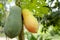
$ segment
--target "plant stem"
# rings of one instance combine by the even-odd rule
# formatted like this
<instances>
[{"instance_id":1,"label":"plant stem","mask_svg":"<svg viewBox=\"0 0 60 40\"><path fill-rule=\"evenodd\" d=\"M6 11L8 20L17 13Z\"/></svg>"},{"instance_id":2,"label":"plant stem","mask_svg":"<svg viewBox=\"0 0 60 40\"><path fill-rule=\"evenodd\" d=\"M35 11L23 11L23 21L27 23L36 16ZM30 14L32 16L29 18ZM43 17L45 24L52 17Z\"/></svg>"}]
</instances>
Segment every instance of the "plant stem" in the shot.
<instances>
[{"instance_id":1,"label":"plant stem","mask_svg":"<svg viewBox=\"0 0 60 40\"><path fill-rule=\"evenodd\" d=\"M19 35L18 34L18 39L20 40L24 40L24 35L23 26L22 29Z\"/></svg>"}]
</instances>

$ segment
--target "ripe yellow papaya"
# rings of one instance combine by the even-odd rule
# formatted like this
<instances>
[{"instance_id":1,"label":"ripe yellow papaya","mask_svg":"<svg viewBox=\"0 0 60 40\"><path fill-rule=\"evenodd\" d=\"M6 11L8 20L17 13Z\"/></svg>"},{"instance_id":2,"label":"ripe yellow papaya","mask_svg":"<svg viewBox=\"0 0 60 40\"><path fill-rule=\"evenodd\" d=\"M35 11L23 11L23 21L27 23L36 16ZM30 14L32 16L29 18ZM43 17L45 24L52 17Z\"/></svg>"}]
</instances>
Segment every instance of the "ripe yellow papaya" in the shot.
<instances>
[{"instance_id":1,"label":"ripe yellow papaya","mask_svg":"<svg viewBox=\"0 0 60 40\"><path fill-rule=\"evenodd\" d=\"M22 12L24 23L25 26L29 32L36 33L38 30L38 23L37 19L33 16L33 14L30 10L26 9L23 9Z\"/></svg>"},{"instance_id":2,"label":"ripe yellow papaya","mask_svg":"<svg viewBox=\"0 0 60 40\"><path fill-rule=\"evenodd\" d=\"M5 35L9 37L9 38L13 38L17 36L20 32L22 27L22 21L21 12L21 8L17 6L14 6L10 8L10 12L8 17L7 18L5 23L4 28Z\"/></svg>"}]
</instances>

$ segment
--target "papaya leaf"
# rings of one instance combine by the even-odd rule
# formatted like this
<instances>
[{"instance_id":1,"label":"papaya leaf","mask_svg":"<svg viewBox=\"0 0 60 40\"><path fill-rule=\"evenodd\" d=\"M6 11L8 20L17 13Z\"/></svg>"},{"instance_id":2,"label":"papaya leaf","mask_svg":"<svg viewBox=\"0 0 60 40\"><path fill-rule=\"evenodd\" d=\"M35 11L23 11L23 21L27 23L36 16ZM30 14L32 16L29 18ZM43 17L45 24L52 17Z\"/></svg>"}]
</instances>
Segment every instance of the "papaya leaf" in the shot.
<instances>
[{"instance_id":1,"label":"papaya leaf","mask_svg":"<svg viewBox=\"0 0 60 40\"><path fill-rule=\"evenodd\" d=\"M47 4L45 0L21 0L21 5L22 9L26 8L30 10L34 13L34 15L42 17L44 14L48 14L49 10L49 8L43 6L46 6Z\"/></svg>"}]
</instances>

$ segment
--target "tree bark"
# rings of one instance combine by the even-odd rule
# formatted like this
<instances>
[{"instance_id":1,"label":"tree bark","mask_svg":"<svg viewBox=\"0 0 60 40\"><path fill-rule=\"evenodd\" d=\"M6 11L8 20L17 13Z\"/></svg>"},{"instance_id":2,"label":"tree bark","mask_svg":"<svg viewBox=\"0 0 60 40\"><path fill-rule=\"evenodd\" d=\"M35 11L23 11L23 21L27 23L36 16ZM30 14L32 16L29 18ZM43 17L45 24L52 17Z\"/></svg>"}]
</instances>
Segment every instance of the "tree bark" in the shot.
<instances>
[{"instance_id":1,"label":"tree bark","mask_svg":"<svg viewBox=\"0 0 60 40\"><path fill-rule=\"evenodd\" d=\"M20 40L24 40L24 30L22 26L22 29L19 35L18 34L18 39Z\"/></svg>"}]
</instances>

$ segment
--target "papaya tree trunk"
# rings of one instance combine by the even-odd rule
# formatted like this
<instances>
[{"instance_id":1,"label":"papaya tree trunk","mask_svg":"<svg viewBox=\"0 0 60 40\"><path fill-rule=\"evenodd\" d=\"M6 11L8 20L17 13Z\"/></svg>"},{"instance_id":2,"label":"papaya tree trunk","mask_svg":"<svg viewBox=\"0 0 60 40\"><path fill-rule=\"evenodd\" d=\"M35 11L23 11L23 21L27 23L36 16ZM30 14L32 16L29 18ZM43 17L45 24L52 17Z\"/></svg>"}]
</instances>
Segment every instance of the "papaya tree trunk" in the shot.
<instances>
[{"instance_id":1,"label":"papaya tree trunk","mask_svg":"<svg viewBox=\"0 0 60 40\"><path fill-rule=\"evenodd\" d=\"M24 30L22 26L22 29L19 35L18 34L18 39L20 40L24 40Z\"/></svg>"}]
</instances>

